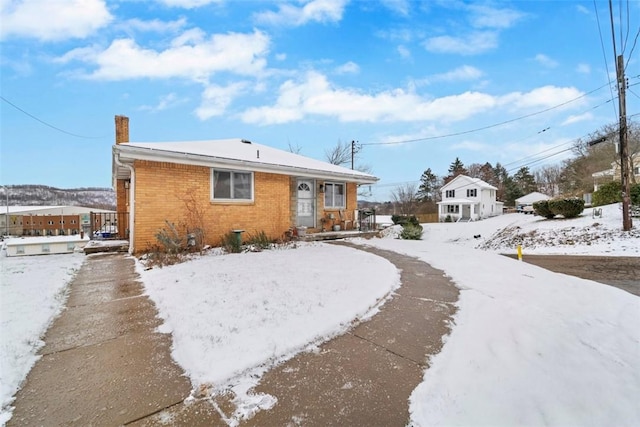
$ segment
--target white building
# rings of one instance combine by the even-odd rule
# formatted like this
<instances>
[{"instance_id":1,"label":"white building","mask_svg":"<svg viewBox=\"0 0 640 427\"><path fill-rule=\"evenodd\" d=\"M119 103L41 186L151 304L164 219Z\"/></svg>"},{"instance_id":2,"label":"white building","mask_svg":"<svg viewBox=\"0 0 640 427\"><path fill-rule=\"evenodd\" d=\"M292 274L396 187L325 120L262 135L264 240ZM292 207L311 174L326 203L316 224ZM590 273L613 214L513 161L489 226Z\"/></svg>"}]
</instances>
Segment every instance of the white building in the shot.
<instances>
[{"instance_id":1,"label":"white building","mask_svg":"<svg viewBox=\"0 0 640 427\"><path fill-rule=\"evenodd\" d=\"M459 175L441 188L441 202L438 202L438 213L440 222L447 221L447 216L452 222L465 221L473 221L502 214L504 203L496 200L496 194L497 188L477 178L473 178L463 175Z\"/></svg>"},{"instance_id":2,"label":"white building","mask_svg":"<svg viewBox=\"0 0 640 427\"><path fill-rule=\"evenodd\" d=\"M56 236L34 237L21 237L6 239L4 242L7 256L47 255L52 254L72 253L83 248L89 241L89 236L74 235L69 236Z\"/></svg>"}]
</instances>

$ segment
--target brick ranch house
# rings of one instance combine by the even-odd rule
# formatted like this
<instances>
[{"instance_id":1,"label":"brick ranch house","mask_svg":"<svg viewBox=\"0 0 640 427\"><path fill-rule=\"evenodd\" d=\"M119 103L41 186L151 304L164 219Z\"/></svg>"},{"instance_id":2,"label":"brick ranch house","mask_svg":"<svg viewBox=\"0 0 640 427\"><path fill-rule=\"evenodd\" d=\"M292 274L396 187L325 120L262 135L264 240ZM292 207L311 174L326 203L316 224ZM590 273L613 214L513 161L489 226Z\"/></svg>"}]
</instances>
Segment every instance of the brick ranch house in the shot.
<instances>
[{"instance_id":1,"label":"brick ranch house","mask_svg":"<svg viewBox=\"0 0 640 427\"><path fill-rule=\"evenodd\" d=\"M354 212L357 208L358 185L375 183L379 179L371 175L241 139L232 139L184 142L160 142L138 143L129 141L129 119L125 116L115 116L116 142L112 149L113 183L116 192L117 212L127 212L128 222L124 235L129 239L129 252L137 253L147 250L158 243L156 236L160 230L167 227L167 221L177 225L198 222L204 231L204 243L218 247L226 234L233 230L245 230L245 235L263 232L271 239L281 238L289 230L307 226L308 232L318 232L339 221L347 228L355 224ZM199 213L194 217L194 206Z\"/></svg>"}]
</instances>

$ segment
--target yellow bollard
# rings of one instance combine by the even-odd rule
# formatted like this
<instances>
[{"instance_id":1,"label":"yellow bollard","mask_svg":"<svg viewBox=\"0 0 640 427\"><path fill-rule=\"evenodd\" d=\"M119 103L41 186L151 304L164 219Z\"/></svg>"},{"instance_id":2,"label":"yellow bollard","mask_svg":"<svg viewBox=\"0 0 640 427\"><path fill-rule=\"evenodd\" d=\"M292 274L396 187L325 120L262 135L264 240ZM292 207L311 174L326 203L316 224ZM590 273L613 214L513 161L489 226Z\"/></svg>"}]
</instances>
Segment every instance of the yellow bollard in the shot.
<instances>
[{"instance_id":1,"label":"yellow bollard","mask_svg":"<svg viewBox=\"0 0 640 427\"><path fill-rule=\"evenodd\" d=\"M518 260L521 261L522 261L522 249L521 245L518 245L517 248L517 252Z\"/></svg>"}]
</instances>

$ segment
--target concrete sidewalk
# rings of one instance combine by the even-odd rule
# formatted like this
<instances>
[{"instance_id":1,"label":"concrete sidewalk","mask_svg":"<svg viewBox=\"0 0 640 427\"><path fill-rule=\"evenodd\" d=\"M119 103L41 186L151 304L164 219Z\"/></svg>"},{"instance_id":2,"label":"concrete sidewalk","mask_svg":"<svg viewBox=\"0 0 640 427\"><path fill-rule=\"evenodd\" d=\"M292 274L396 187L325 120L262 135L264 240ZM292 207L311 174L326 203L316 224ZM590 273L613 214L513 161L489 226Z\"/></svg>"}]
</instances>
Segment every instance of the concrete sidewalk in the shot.
<instances>
[{"instance_id":1,"label":"concrete sidewalk","mask_svg":"<svg viewBox=\"0 0 640 427\"><path fill-rule=\"evenodd\" d=\"M122 254L89 255L71 285L67 307L47 332L41 358L30 372L14 403L15 409L7 426L110 426L123 425L148 416L173 405L180 404L189 395L191 388L190 382L170 357L171 336L154 332L160 322L154 305L143 293L143 288L135 271L133 259Z\"/></svg>"},{"instance_id":2,"label":"concrete sidewalk","mask_svg":"<svg viewBox=\"0 0 640 427\"><path fill-rule=\"evenodd\" d=\"M31 371L16 398L13 416L8 425L148 426L152 425L225 426L234 409L229 395L213 397L220 411L215 410L208 397L184 402L191 392L190 382L170 357L171 337L154 331L160 323L153 303L145 296L131 258L121 254L90 255L72 284L67 308L47 333L41 358ZM389 260L401 270L402 286L374 317L345 334L322 345L319 352L301 354L266 374L255 391L273 395L279 400L271 410L262 412L240 425L263 426L301 425L404 426L408 423L408 398L415 387L421 382L428 356L439 352L443 336L448 333L459 292L441 272L416 259L391 252L359 247Z\"/></svg>"}]
</instances>

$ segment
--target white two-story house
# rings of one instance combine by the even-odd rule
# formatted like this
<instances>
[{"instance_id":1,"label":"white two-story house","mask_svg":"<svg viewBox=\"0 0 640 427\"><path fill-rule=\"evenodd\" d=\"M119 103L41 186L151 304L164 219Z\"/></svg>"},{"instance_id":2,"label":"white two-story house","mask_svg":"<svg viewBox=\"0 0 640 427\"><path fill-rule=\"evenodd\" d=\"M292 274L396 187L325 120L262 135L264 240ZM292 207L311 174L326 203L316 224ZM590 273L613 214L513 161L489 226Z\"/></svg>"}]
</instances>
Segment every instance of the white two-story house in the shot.
<instances>
[{"instance_id":1,"label":"white two-story house","mask_svg":"<svg viewBox=\"0 0 640 427\"><path fill-rule=\"evenodd\" d=\"M473 178L463 175L459 175L441 188L442 201L437 203L438 207L439 221L444 222L449 215L451 221L455 222L462 221L473 221L501 214L503 213L503 202L496 201L496 194L497 188L477 178Z\"/></svg>"}]
</instances>

